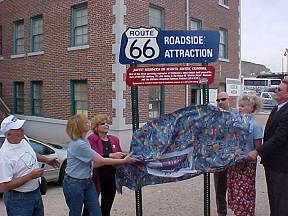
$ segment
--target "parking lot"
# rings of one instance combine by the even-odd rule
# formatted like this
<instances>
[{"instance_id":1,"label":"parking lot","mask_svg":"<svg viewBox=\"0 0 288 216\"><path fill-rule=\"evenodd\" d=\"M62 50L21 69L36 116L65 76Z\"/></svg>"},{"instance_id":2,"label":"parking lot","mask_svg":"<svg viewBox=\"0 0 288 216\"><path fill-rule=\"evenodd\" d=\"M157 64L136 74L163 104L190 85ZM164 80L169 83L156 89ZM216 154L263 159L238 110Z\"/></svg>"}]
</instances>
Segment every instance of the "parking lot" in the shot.
<instances>
[{"instance_id":1,"label":"parking lot","mask_svg":"<svg viewBox=\"0 0 288 216\"><path fill-rule=\"evenodd\" d=\"M204 207L203 204L203 176L199 176L185 181L154 186L148 186L144 187L142 192L143 202L143 216L153 216L157 215L162 216L189 216L187 215L196 216L204 215L203 212ZM43 197L45 209L45 216L63 216L68 215L68 209L65 203L62 188L54 184L49 184L49 188L47 194ZM122 195L117 194L112 211L111 216L131 216L135 215L135 193L129 189L125 188ZM264 172L262 165L258 164L257 172L256 189L257 193L256 200L256 216L269 216L269 209ZM215 195L213 184L213 179L211 174L211 216L216 216ZM264 126L270 111L257 115L257 120ZM5 208L1 197L0 204L0 215L6 216ZM228 215L233 215L230 211Z\"/></svg>"}]
</instances>

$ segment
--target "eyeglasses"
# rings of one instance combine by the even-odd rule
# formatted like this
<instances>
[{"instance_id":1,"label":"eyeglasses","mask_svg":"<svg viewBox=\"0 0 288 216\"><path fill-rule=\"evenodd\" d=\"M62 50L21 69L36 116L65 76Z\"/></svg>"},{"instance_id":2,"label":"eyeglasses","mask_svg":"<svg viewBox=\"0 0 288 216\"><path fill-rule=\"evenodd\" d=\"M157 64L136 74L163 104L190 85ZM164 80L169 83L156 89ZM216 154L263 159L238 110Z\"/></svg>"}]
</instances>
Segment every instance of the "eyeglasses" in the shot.
<instances>
[{"instance_id":1,"label":"eyeglasses","mask_svg":"<svg viewBox=\"0 0 288 216\"><path fill-rule=\"evenodd\" d=\"M224 101L228 99L229 98L219 98L221 99L216 99L216 102Z\"/></svg>"},{"instance_id":2,"label":"eyeglasses","mask_svg":"<svg viewBox=\"0 0 288 216\"><path fill-rule=\"evenodd\" d=\"M110 125L106 122L104 122L102 123L99 124L103 126L105 125L108 126Z\"/></svg>"}]
</instances>

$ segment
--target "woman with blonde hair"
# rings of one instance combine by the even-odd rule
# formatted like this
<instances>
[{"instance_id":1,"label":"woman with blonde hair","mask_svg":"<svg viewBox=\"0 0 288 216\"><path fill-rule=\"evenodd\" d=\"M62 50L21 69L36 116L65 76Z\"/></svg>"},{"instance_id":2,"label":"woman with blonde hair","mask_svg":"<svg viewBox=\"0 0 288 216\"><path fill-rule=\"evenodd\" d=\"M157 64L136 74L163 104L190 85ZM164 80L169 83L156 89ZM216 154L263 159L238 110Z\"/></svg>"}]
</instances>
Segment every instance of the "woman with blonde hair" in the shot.
<instances>
[{"instance_id":1,"label":"woman with blonde hair","mask_svg":"<svg viewBox=\"0 0 288 216\"><path fill-rule=\"evenodd\" d=\"M227 178L228 196L228 205L233 211L236 216L255 216L255 205L256 191L255 186L256 170L257 160L251 161L246 160L239 163L235 166L228 168ZM239 114L252 114L251 130L251 134L248 138L247 154L254 149L258 149L262 144L263 132L262 127L255 121L253 116L256 112L260 111L262 104L261 99L255 95L242 95L239 100Z\"/></svg>"},{"instance_id":2,"label":"woman with blonde hair","mask_svg":"<svg viewBox=\"0 0 288 216\"><path fill-rule=\"evenodd\" d=\"M98 196L93 182L91 177L92 169L92 161L95 167L98 167L108 165L112 165L128 163L133 163L134 161L129 155L122 159L103 158L103 157L92 149L85 137L90 128L90 123L87 117L81 114L77 114L77 115L70 117L67 124L66 131L71 139L71 141L68 146L67 153L67 162L66 175L63 181L63 190L66 202L69 208L69 216L80 216L82 212L83 203L84 204L90 215L101 216L101 210L99 205Z\"/></svg>"},{"instance_id":3,"label":"woman with blonde hair","mask_svg":"<svg viewBox=\"0 0 288 216\"><path fill-rule=\"evenodd\" d=\"M90 144L92 149L105 158L109 158L120 159L125 157L125 155L122 151L119 143L119 139L115 136L108 134L109 129L109 125L110 119L108 115L104 114L100 114L93 117L91 121L91 129L93 133L87 138ZM101 210L103 216L110 216L110 213L115 196L116 192L115 175L115 168L111 165L107 165L98 168L94 168L93 173L93 179L98 195L101 193Z\"/></svg>"}]
</instances>

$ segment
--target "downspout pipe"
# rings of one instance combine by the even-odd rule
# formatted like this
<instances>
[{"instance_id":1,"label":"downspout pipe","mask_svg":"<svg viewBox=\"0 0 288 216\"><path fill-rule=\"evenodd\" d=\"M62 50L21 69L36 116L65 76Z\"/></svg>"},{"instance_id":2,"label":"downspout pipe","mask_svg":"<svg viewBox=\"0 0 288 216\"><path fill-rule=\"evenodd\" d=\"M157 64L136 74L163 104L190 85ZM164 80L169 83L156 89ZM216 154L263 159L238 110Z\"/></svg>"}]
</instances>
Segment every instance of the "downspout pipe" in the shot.
<instances>
[{"instance_id":1,"label":"downspout pipe","mask_svg":"<svg viewBox=\"0 0 288 216\"><path fill-rule=\"evenodd\" d=\"M185 6L186 22L186 30L189 30L190 28L190 19L189 4L189 0L185 0ZM185 105L187 108L190 104L189 103L189 85L186 85L185 98ZM186 66L188 66L188 63L186 63Z\"/></svg>"}]
</instances>

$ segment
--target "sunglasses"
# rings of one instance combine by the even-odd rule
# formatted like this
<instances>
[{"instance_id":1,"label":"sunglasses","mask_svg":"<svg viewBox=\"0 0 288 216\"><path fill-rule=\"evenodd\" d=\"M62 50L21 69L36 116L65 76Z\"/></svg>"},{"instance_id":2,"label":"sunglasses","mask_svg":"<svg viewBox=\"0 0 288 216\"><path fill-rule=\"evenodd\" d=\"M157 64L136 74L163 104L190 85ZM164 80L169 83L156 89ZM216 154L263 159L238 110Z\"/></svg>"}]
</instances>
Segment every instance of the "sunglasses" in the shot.
<instances>
[{"instance_id":1,"label":"sunglasses","mask_svg":"<svg viewBox=\"0 0 288 216\"><path fill-rule=\"evenodd\" d=\"M102 123L99 124L103 126L105 125L109 126L110 125L106 122L104 122Z\"/></svg>"},{"instance_id":2,"label":"sunglasses","mask_svg":"<svg viewBox=\"0 0 288 216\"><path fill-rule=\"evenodd\" d=\"M228 99L229 98L219 98L221 99L216 99L216 102L224 101Z\"/></svg>"}]
</instances>

